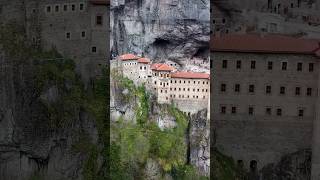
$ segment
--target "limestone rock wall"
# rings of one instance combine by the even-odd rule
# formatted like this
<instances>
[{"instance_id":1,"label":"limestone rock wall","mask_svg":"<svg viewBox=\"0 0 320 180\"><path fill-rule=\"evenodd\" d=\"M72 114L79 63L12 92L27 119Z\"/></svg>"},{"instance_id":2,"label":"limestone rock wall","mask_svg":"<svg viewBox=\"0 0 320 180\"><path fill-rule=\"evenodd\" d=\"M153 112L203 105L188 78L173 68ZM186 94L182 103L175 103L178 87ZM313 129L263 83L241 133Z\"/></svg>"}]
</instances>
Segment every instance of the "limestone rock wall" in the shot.
<instances>
[{"instance_id":1,"label":"limestone rock wall","mask_svg":"<svg viewBox=\"0 0 320 180\"><path fill-rule=\"evenodd\" d=\"M153 59L171 59L179 62L185 58L200 57L207 59L209 51L209 45L210 23L210 10L209 12L210 5L209 0L196 1L186 0L148 0L126 1L114 0L111 5L111 28L112 32L111 39L111 48L113 56L128 52L139 54L143 54Z\"/></svg>"}]
</instances>

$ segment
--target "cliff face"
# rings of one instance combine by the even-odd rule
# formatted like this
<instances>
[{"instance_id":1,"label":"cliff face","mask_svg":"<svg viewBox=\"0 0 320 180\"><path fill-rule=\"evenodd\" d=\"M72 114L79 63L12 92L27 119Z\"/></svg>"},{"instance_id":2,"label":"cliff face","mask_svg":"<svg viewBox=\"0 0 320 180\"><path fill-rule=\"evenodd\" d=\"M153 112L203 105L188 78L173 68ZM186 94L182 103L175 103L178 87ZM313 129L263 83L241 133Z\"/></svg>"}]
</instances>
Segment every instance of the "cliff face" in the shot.
<instances>
[{"instance_id":1,"label":"cliff face","mask_svg":"<svg viewBox=\"0 0 320 180\"><path fill-rule=\"evenodd\" d=\"M0 178L6 180L23 180L32 178L55 179L81 179L82 177L94 174L86 165L90 156L90 152L98 145L99 134L97 128L97 119L94 114L90 110L90 98L83 89L83 85L74 70L75 66L72 60L68 60L64 59L55 52L39 52L27 46L22 29L15 26L9 27L1 27L0 32L1 46L0 67ZM99 171L102 163L95 168ZM82 148L85 143L88 149Z\"/></svg>"},{"instance_id":2,"label":"cliff face","mask_svg":"<svg viewBox=\"0 0 320 180\"><path fill-rule=\"evenodd\" d=\"M132 52L138 54L143 54L153 59L172 59L172 60L196 57L207 59L209 51L210 17L210 4L209 0L194 1L190 0L168 0L164 1L156 0L142 0L134 1L114 0L111 5L111 48L113 55L118 55L124 53Z\"/></svg>"}]
</instances>

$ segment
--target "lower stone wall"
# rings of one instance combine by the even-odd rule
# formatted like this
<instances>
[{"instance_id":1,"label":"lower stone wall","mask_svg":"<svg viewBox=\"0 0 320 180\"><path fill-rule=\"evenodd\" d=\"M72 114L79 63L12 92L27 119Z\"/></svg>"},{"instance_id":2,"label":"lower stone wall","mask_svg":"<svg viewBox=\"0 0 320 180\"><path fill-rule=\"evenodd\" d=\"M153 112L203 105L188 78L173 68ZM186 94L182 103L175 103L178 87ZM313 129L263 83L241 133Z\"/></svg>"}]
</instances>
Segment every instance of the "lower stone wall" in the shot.
<instances>
[{"instance_id":1,"label":"lower stone wall","mask_svg":"<svg viewBox=\"0 0 320 180\"><path fill-rule=\"evenodd\" d=\"M201 110L206 109L207 109L208 105L208 101L207 99L203 100L193 101L189 99L187 100L180 100L174 99L173 102L177 107L180 110L187 113L194 114Z\"/></svg>"},{"instance_id":2,"label":"lower stone wall","mask_svg":"<svg viewBox=\"0 0 320 180\"><path fill-rule=\"evenodd\" d=\"M220 120L212 122L216 132L216 142L215 146L222 152L229 156L232 156L235 161L241 160L244 164L245 168L249 169L250 162L254 160L257 161L257 168L260 169L270 163L275 163L279 162L282 156L295 152L302 149L311 148L312 130L312 120L301 120L287 119L282 121L278 119L267 121L266 120L260 121L256 119L249 119L251 120L224 121ZM217 115L213 115L213 117L217 117Z\"/></svg>"}]
</instances>

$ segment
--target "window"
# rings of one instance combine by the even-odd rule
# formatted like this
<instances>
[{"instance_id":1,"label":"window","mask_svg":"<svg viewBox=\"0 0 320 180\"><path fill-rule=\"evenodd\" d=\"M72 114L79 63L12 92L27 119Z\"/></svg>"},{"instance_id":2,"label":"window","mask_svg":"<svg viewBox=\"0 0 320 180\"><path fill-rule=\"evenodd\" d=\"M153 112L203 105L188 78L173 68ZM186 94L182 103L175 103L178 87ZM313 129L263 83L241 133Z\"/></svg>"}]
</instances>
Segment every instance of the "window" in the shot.
<instances>
[{"instance_id":1,"label":"window","mask_svg":"<svg viewBox=\"0 0 320 180\"><path fill-rule=\"evenodd\" d=\"M96 18L96 25L102 25L102 16L101 15L97 15Z\"/></svg>"},{"instance_id":2,"label":"window","mask_svg":"<svg viewBox=\"0 0 320 180\"><path fill-rule=\"evenodd\" d=\"M249 85L249 93L254 93L254 85L250 84L252 85Z\"/></svg>"},{"instance_id":3,"label":"window","mask_svg":"<svg viewBox=\"0 0 320 180\"><path fill-rule=\"evenodd\" d=\"M59 5L56 5L55 8L55 12L59 12Z\"/></svg>"},{"instance_id":4,"label":"window","mask_svg":"<svg viewBox=\"0 0 320 180\"><path fill-rule=\"evenodd\" d=\"M255 69L256 67L256 61L251 61L251 69Z\"/></svg>"},{"instance_id":5,"label":"window","mask_svg":"<svg viewBox=\"0 0 320 180\"><path fill-rule=\"evenodd\" d=\"M96 53L97 52L97 48L95 46L91 48L91 52Z\"/></svg>"},{"instance_id":6,"label":"window","mask_svg":"<svg viewBox=\"0 0 320 180\"><path fill-rule=\"evenodd\" d=\"M70 39L71 38L71 34L72 33L68 32L66 34L66 39Z\"/></svg>"},{"instance_id":7,"label":"window","mask_svg":"<svg viewBox=\"0 0 320 180\"><path fill-rule=\"evenodd\" d=\"M81 3L79 5L79 10L82 11L84 10L84 5L85 4Z\"/></svg>"},{"instance_id":8,"label":"window","mask_svg":"<svg viewBox=\"0 0 320 180\"><path fill-rule=\"evenodd\" d=\"M267 107L266 110L266 115L271 115L272 109L271 111L271 107Z\"/></svg>"},{"instance_id":9,"label":"window","mask_svg":"<svg viewBox=\"0 0 320 180\"><path fill-rule=\"evenodd\" d=\"M281 116L282 114L282 109L280 108L278 108L276 112L277 116Z\"/></svg>"},{"instance_id":10,"label":"window","mask_svg":"<svg viewBox=\"0 0 320 180\"><path fill-rule=\"evenodd\" d=\"M268 85L266 87L266 94L271 94L271 87L272 86Z\"/></svg>"},{"instance_id":11,"label":"window","mask_svg":"<svg viewBox=\"0 0 320 180\"><path fill-rule=\"evenodd\" d=\"M237 69L241 69L241 61L239 60L237 61L236 62L236 67Z\"/></svg>"},{"instance_id":12,"label":"window","mask_svg":"<svg viewBox=\"0 0 320 180\"><path fill-rule=\"evenodd\" d=\"M313 72L314 68L314 63L309 63L309 72Z\"/></svg>"},{"instance_id":13,"label":"window","mask_svg":"<svg viewBox=\"0 0 320 180\"><path fill-rule=\"evenodd\" d=\"M223 60L222 64L222 68L225 69L227 68L227 60Z\"/></svg>"},{"instance_id":14,"label":"window","mask_svg":"<svg viewBox=\"0 0 320 180\"><path fill-rule=\"evenodd\" d=\"M283 70L287 70L287 62L282 62L282 66L281 69Z\"/></svg>"},{"instance_id":15,"label":"window","mask_svg":"<svg viewBox=\"0 0 320 180\"><path fill-rule=\"evenodd\" d=\"M295 90L295 95L300 95L300 92L301 88L300 87L296 87Z\"/></svg>"},{"instance_id":16,"label":"window","mask_svg":"<svg viewBox=\"0 0 320 180\"><path fill-rule=\"evenodd\" d=\"M236 107L232 107L231 112L232 114L236 114L237 110L237 108Z\"/></svg>"},{"instance_id":17,"label":"window","mask_svg":"<svg viewBox=\"0 0 320 180\"><path fill-rule=\"evenodd\" d=\"M84 38L86 37L86 32L84 31L81 32L81 37Z\"/></svg>"},{"instance_id":18,"label":"window","mask_svg":"<svg viewBox=\"0 0 320 180\"><path fill-rule=\"evenodd\" d=\"M303 117L304 115L304 110L303 109L299 109L298 111L298 115L299 117Z\"/></svg>"},{"instance_id":19,"label":"window","mask_svg":"<svg viewBox=\"0 0 320 180\"><path fill-rule=\"evenodd\" d=\"M51 6L47 6L46 8L46 12L49 13L51 12Z\"/></svg>"},{"instance_id":20,"label":"window","mask_svg":"<svg viewBox=\"0 0 320 180\"><path fill-rule=\"evenodd\" d=\"M280 94L285 94L285 87L281 86L280 89Z\"/></svg>"},{"instance_id":21,"label":"window","mask_svg":"<svg viewBox=\"0 0 320 180\"><path fill-rule=\"evenodd\" d=\"M220 110L221 114L226 114L226 107L225 106L221 106Z\"/></svg>"},{"instance_id":22,"label":"window","mask_svg":"<svg viewBox=\"0 0 320 180\"><path fill-rule=\"evenodd\" d=\"M71 10L74 11L75 11L75 4L72 4L71 6Z\"/></svg>"},{"instance_id":23,"label":"window","mask_svg":"<svg viewBox=\"0 0 320 180\"><path fill-rule=\"evenodd\" d=\"M235 87L234 91L236 92L240 92L240 84L235 84L235 85L234 89Z\"/></svg>"},{"instance_id":24,"label":"window","mask_svg":"<svg viewBox=\"0 0 320 180\"><path fill-rule=\"evenodd\" d=\"M297 64L297 71L302 71L302 63L300 62L298 63Z\"/></svg>"},{"instance_id":25,"label":"window","mask_svg":"<svg viewBox=\"0 0 320 180\"><path fill-rule=\"evenodd\" d=\"M248 109L248 113L249 115L253 115L254 111L254 108L253 107L249 107Z\"/></svg>"},{"instance_id":26,"label":"window","mask_svg":"<svg viewBox=\"0 0 320 180\"><path fill-rule=\"evenodd\" d=\"M307 96L311 96L312 94L312 88L307 88Z\"/></svg>"},{"instance_id":27,"label":"window","mask_svg":"<svg viewBox=\"0 0 320 180\"><path fill-rule=\"evenodd\" d=\"M63 5L63 10L66 11L68 10L68 5Z\"/></svg>"},{"instance_id":28,"label":"window","mask_svg":"<svg viewBox=\"0 0 320 180\"><path fill-rule=\"evenodd\" d=\"M226 92L226 84L221 84L221 90L220 88L221 92Z\"/></svg>"},{"instance_id":29,"label":"window","mask_svg":"<svg viewBox=\"0 0 320 180\"><path fill-rule=\"evenodd\" d=\"M268 70L272 70L273 66L273 62L272 61L268 61Z\"/></svg>"}]
</instances>

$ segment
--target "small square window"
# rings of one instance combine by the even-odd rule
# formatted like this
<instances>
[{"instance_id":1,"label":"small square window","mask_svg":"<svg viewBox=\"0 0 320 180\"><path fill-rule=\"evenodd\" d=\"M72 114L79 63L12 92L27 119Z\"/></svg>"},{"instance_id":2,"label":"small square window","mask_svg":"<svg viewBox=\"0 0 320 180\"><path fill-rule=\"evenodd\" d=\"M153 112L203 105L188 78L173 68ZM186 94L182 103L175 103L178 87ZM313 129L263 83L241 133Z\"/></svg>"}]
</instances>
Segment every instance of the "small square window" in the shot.
<instances>
[{"instance_id":1,"label":"small square window","mask_svg":"<svg viewBox=\"0 0 320 180\"><path fill-rule=\"evenodd\" d=\"M102 25L102 19L103 19L101 15L97 15L96 18L96 25Z\"/></svg>"},{"instance_id":2,"label":"small square window","mask_svg":"<svg viewBox=\"0 0 320 180\"><path fill-rule=\"evenodd\" d=\"M314 63L309 63L309 72L313 72L314 68Z\"/></svg>"},{"instance_id":3,"label":"small square window","mask_svg":"<svg viewBox=\"0 0 320 180\"><path fill-rule=\"evenodd\" d=\"M242 61L238 60L236 62L236 67L237 69L241 69L241 62Z\"/></svg>"},{"instance_id":4,"label":"small square window","mask_svg":"<svg viewBox=\"0 0 320 180\"><path fill-rule=\"evenodd\" d=\"M266 115L271 115L272 113L272 111L270 107L267 107L266 110Z\"/></svg>"},{"instance_id":5,"label":"small square window","mask_svg":"<svg viewBox=\"0 0 320 180\"><path fill-rule=\"evenodd\" d=\"M56 5L55 8L55 12L59 12L59 10L60 6L58 5Z\"/></svg>"},{"instance_id":6,"label":"small square window","mask_svg":"<svg viewBox=\"0 0 320 180\"><path fill-rule=\"evenodd\" d=\"M222 64L222 68L225 69L227 68L227 60L223 60Z\"/></svg>"},{"instance_id":7,"label":"small square window","mask_svg":"<svg viewBox=\"0 0 320 180\"><path fill-rule=\"evenodd\" d=\"M84 5L85 4L81 3L79 5L79 10L82 11L84 10Z\"/></svg>"},{"instance_id":8,"label":"small square window","mask_svg":"<svg viewBox=\"0 0 320 180\"><path fill-rule=\"evenodd\" d=\"M95 46L91 48L91 52L96 53L97 52L97 48Z\"/></svg>"},{"instance_id":9,"label":"small square window","mask_svg":"<svg viewBox=\"0 0 320 180\"><path fill-rule=\"evenodd\" d=\"M298 63L297 64L297 71L302 71L302 63L300 62Z\"/></svg>"},{"instance_id":10,"label":"small square window","mask_svg":"<svg viewBox=\"0 0 320 180\"><path fill-rule=\"evenodd\" d=\"M251 61L251 69L255 69L256 67L256 61Z\"/></svg>"},{"instance_id":11,"label":"small square window","mask_svg":"<svg viewBox=\"0 0 320 180\"><path fill-rule=\"evenodd\" d=\"M253 115L254 113L254 108L253 107L249 107L248 109L248 113L249 115Z\"/></svg>"},{"instance_id":12,"label":"small square window","mask_svg":"<svg viewBox=\"0 0 320 180\"><path fill-rule=\"evenodd\" d=\"M235 88L234 91L236 92L240 92L240 84L235 84Z\"/></svg>"},{"instance_id":13,"label":"small square window","mask_svg":"<svg viewBox=\"0 0 320 180\"><path fill-rule=\"evenodd\" d=\"M47 6L46 8L46 12L49 13L51 12L51 6Z\"/></svg>"},{"instance_id":14,"label":"small square window","mask_svg":"<svg viewBox=\"0 0 320 180\"><path fill-rule=\"evenodd\" d=\"M71 6L71 10L74 11L75 11L75 4L72 4Z\"/></svg>"},{"instance_id":15,"label":"small square window","mask_svg":"<svg viewBox=\"0 0 320 180\"><path fill-rule=\"evenodd\" d=\"M304 115L304 110L303 109L299 109L298 114L299 117L303 117Z\"/></svg>"},{"instance_id":16,"label":"small square window","mask_svg":"<svg viewBox=\"0 0 320 180\"><path fill-rule=\"evenodd\" d=\"M282 68L280 69L284 70L287 70L287 62L282 62Z\"/></svg>"},{"instance_id":17,"label":"small square window","mask_svg":"<svg viewBox=\"0 0 320 180\"><path fill-rule=\"evenodd\" d=\"M254 85L250 84L252 85L249 85L249 93L254 93L255 88Z\"/></svg>"},{"instance_id":18,"label":"small square window","mask_svg":"<svg viewBox=\"0 0 320 180\"><path fill-rule=\"evenodd\" d=\"M66 34L66 39L71 39L71 34L72 33L68 32Z\"/></svg>"},{"instance_id":19,"label":"small square window","mask_svg":"<svg viewBox=\"0 0 320 180\"><path fill-rule=\"evenodd\" d=\"M267 86L266 87L266 94L271 94L271 86L269 85Z\"/></svg>"},{"instance_id":20,"label":"small square window","mask_svg":"<svg viewBox=\"0 0 320 180\"><path fill-rule=\"evenodd\" d=\"M280 108L278 108L276 112L277 116L281 116L282 114L282 109Z\"/></svg>"},{"instance_id":21,"label":"small square window","mask_svg":"<svg viewBox=\"0 0 320 180\"><path fill-rule=\"evenodd\" d=\"M268 61L268 70L272 70L273 68L273 62L272 61Z\"/></svg>"},{"instance_id":22,"label":"small square window","mask_svg":"<svg viewBox=\"0 0 320 180\"><path fill-rule=\"evenodd\" d=\"M307 88L307 96L311 96L312 94L312 88Z\"/></svg>"},{"instance_id":23,"label":"small square window","mask_svg":"<svg viewBox=\"0 0 320 180\"><path fill-rule=\"evenodd\" d=\"M84 38L86 37L86 31L82 31L81 33L81 37Z\"/></svg>"},{"instance_id":24,"label":"small square window","mask_svg":"<svg viewBox=\"0 0 320 180\"><path fill-rule=\"evenodd\" d=\"M301 89L300 87L296 87L295 90L295 95L300 95Z\"/></svg>"},{"instance_id":25,"label":"small square window","mask_svg":"<svg viewBox=\"0 0 320 180\"><path fill-rule=\"evenodd\" d=\"M221 106L220 113L222 114L226 114L226 107L225 106Z\"/></svg>"},{"instance_id":26,"label":"small square window","mask_svg":"<svg viewBox=\"0 0 320 180\"><path fill-rule=\"evenodd\" d=\"M226 84L221 84L221 90L220 88L221 92L226 92Z\"/></svg>"},{"instance_id":27,"label":"small square window","mask_svg":"<svg viewBox=\"0 0 320 180\"><path fill-rule=\"evenodd\" d=\"M68 11L68 5L64 4L66 5L63 5L63 9L64 11Z\"/></svg>"},{"instance_id":28,"label":"small square window","mask_svg":"<svg viewBox=\"0 0 320 180\"><path fill-rule=\"evenodd\" d=\"M236 114L237 110L237 108L236 107L232 107L231 113L234 114Z\"/></svg>"},{"instance_id":29,"label":"small square window","mask_svg":"<svg viewBox=\"0 0 320 180\"><path fill-rule=\"evenodd\" d=\"M281 86L280 89L280 94L283 94L281 95L285 94L285 87Z\"/></svg>"}]
</instances>

